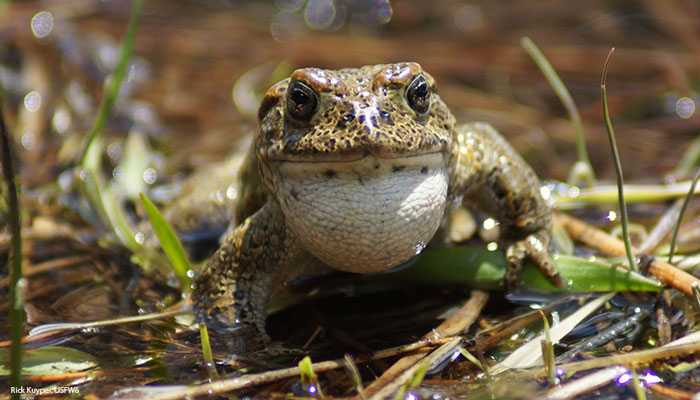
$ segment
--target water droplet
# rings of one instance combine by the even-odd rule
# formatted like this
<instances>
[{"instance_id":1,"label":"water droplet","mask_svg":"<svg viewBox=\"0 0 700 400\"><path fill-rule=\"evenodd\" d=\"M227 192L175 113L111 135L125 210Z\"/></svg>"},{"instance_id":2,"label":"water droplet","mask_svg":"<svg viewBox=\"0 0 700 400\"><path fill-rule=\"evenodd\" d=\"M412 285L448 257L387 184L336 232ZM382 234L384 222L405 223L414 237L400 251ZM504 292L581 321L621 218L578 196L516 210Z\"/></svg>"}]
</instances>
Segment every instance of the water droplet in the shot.
<instances>
[{"instance_id":1,"label":"water droplet","mask_svg":"<svg viewBox=\"0 0 700 400\"><path fill-rule=\"evenodd\" d=\"M488 218L484 220L482 224L484 230L491 230L495 228L497 224L497 222L495 219L491 218Z\"/></svg>"},{"instance_id":2,"label":"water droplet","mask_svg":"<svg viewBox=\"0 0 700 400\"><path fill-rule=\"evenodd\" d=\"M118 166L112 170L112 176L115 181L119 182L119 181L121 177L121 168Z\"/></svg>"},{"instance_id":3,"label":"water droplet","mask_svg":"<svg viewBox=\"0 0 700 400\"><path fill-rule=\"evenodd\" d=\"M31 132L27 132L22 135L21 139L21 143L24 148L28 150L33 150L36 144L36 139L35 135Z\"/></svg>"},{"instance_id":4,"label":"water droplet","mask_svg":"<svg viewBox=\"0 0 700 400\"><path fill-rule=\"evenodd\" d=\"M157 173L155 169L148 167L143 173L143 179L148 185L152 184L156 181L157 177Z\"/></svg>"},{"instance_id":5,"label":"water droplet","mask_svg":"<svg viewBox=\"0 0 700 400\"><path fill-rule=\"evenodd\" d=\"M237 189L234 183L231 186L230 184L226 191L226 197L231 200L235 199L237 196Z\"/></svg>"},{"instance_id":6,"label":"water droplet","mask_svg":"<svg viewBox=\"0 0 700 400\"><path fill-rule=\"evenodd\" d=\"M24 105L26 110L33 113L39 110L41 106L42 101L41 96L37 91L30 91L24 98Z\"/></svg>"},{"instance_id":7,"label":"water droplet","mask_svg":"<svg viewBox=\"0 0 700 400\"><path fill-rule=\"evenodd\" d=\"M143 244L145 240L145 235L141 232L137 232L134 236L135 241L140 244Z\"/></svg>"},{"instance_id":8,"label":"water droplet","mask_svg":"<svg viewBox=\"0 0 700 400\"><path fill-rule=\"evenodd\" d=\"M65 135L68 131L70 127L71 121L71 117L70 113L66 107L59 105L53 115L51 123L53 128L57 133L61 135Z\"/></svg>"},{"instance_id":9,"label":"water droplet","mask_svg":"<svg viewBox=\"0 0 700 400\"><path fill-rule=\"evenodd\" d=\"M424 242L420 241L414 245L415 254L417 255L421 253L426 246L426 245Z\"/></svg>"},{"instance_id":10,"label":"water droplet","mask_svg":"<svg viewBox=\"0 0 700 400\"><path fill-rule=\"evenodd\" d=\"M694 114L695 108L695 103L693 99L686 97L682 97L677 100L675 107L676 113L679 117L685 119L689 119Z\"/></svg>"},{"instance_id":11,"label":"water droplet","mask_svg":"<svg viewBox=\"0 0 700 400\"><path fill-rule=\"evenodd\" d=\"M109 144L107 148L107 153L109 157L113 160L117 160L121 157L123 149L122 143L120 142L114 142L110 144Z\"/></svg>"},{"instance_id":12,"label":"water droplet","mask_svg":"<svg viewBox=\"0 0 700 400\"><path fill-rule=\"evenodd\" d=\"M627 371L620 375L616 381L616 383L621 386L622 386L629 382L632 378L631 373Z\"/></svg>"},{"instance_id":13,"label":"water droplet","mask_svg":"<svg viewBox=\"0 0 700 400\"><path fill-rule=\"evenodd\" d=\"M569 188L568 192L568 196L571 198L575 198L579 196L580 194L580 188L577 186L573 186Z\"/></svg>"},{"instance_id":14,"label":"water droplet","mask_svg":"<svg viewBox=\"0 0 700 400\"><path fill-rule=\"evenodd\" d=\"M50 34L53 28L53 17L51 13L47 11L42 11L37 13L32 17L31 24L31 29L36 38L44 38Z\"/></svg>"},{"instance_id":15,"label":"water droplet","mask_svg":"<svg viewBox=\"0 0 700 400\"><path fill-rule=\"evenodd\" d=\"M604 218L612 222L613 220L614 222L617 218L617 214L614 210L610 210L606 216Z\"/></svg>"},{"instance_id":16,"label":"water droplet","mask_svg":"<svg viewBox=\"0 0 700 400\"><path fill-rule=\"evenodd\" d=\"M651 385L664 382L663 381L659 376L658 376L652 372L648 370L647 370L644 375L641 379L646 385Z\"/></svg>"}]
</instances>

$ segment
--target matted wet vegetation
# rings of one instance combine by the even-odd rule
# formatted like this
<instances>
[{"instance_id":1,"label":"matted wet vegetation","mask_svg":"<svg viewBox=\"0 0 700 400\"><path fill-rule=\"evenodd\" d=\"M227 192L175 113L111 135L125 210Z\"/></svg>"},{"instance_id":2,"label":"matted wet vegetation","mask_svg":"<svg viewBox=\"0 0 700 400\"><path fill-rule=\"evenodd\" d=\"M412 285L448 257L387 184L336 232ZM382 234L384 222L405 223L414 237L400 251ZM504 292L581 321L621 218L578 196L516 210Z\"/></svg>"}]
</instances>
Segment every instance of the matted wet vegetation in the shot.
<instances>
[{"instance_id":1,"label":"matted wet vegetation","mask_svg":"<svg viewBox=\"0 0 700 400\"><path fill-rule=\"evenodd\" d=\"M132 398L232 397L475 398L693 398L698 389L699 342L695 330L700 304L693 288L699 262L698 201L683 202L698 168L700 119L696 110L700 72L700 8L694 1L677 0L558 2L439 1L427 6L422 1L144 1L121 85L113 106L101 106L118 78L120 46L126 35L133 3L125 1L58 0L11 2L4 6L0 28L0 81L4 89L3 113L14 157L21 212L24 364L21 389L43 397ZM232 354L215 332L210 332L213 364L206 363L200 330L192 320L188 296L191 272L178 258L174 242L167 256L157 247L147 220L148 203L138 196L143 192L161 209L178 191L197 190L219 207L236 196L235 185L209 193L207 168L247 145L245 139L254 129L260 93L298 67L338 68L406 60L417 61L437 79L439 92L460 122L487 121L500 130L546 182L546 191L557 212L556 261L568 285L558 292L533 270L526 270L521 290L507 295L502 291L503 255L490 250L494 221L484 216L455 215L462 221L450 235L459 248L429 249L411 266L392 275L364 276L336 274L290 282L271 307L267 329L274 340L301 351L275 358ZM4 175L0 184L0 361L2 392L10 396L12 216L9 182ZM624 177L631 242L640 275L610 265L629 265L622 242L616 176L601 98L602 69L612 47L616 48L607 70L607 100ZM576 149L577 124L529 53L536 44L569 90L580 114L588 155ZM196 270L216 246L217 230L201 229L180 234ZM578 172L589 157L596 178ZM183 230L188 218L165 215ZM676 256L668 260L673 235Z\"/></svg>"}]
</instances>

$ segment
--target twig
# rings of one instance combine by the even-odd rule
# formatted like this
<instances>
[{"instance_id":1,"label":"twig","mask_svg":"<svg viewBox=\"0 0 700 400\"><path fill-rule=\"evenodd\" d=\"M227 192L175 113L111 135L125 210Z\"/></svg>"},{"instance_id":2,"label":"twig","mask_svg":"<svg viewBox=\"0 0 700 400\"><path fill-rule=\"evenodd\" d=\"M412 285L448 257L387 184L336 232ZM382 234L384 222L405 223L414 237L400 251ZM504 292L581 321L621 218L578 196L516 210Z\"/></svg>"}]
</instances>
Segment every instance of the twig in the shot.
<instances>
[{"instance_id":1,"label":"twig","mask_svg":"<svg viewBox=\"0 0 700 400\"><path fill-rule=\"evenodd\" d=\"M458 333L466 329L475 321L488 298L488 294L480 291L473 291L470 299L461 308L456 314L446 320L431 332L425 335L423 339L432 342L439 338ZM411 371L429 355L420 353L407 355L395 363L365 389L365 395L371 398L376 398L379 393L390 395L386 388L390 386L395 389L411 376Z\"/></svg>"},{"instance_id":2,"label":"twig","mask_svg":"<svg viewBox=\"0 0 700 400\"><path fill-rule=\"evenodd\" d=\"M572 238L600 251L605 254L615 256L625 256L625 247L622 241L611 236L605 232L563 213L555 213L556 217L559 222L568 232ZM691 297L693 296L692 287L694 283L700 285L700 280L670 264L655 258L651 263L649 269L649 273L657 278L664 284L679 290ZM632 251L637 251L633 247Z\"/></svg>"}]
</instances>

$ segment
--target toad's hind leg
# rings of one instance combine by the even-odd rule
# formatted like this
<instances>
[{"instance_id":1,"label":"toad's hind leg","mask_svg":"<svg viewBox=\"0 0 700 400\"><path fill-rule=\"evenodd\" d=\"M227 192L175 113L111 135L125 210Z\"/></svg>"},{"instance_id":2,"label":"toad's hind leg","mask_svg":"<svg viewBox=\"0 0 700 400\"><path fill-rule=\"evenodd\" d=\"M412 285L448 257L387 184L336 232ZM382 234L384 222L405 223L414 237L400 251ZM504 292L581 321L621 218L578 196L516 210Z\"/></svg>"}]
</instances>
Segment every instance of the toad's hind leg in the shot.
<instances>
[{"instance_id":1,"label":"toad's hind leg","mask_svg":"<svg viewBox=\"0 0 700 400\"><path fill-rule=\"evenodd\" d=\"M507 262L506 287L510 292L517 287L524 261L529 258L548 280L556 286L562 286L562 281L549 253L549 248L551 237L551 212L540 192L540 182L531 168L492 126L484 123L464 124L457 128L458 151L453 196L464 195L466 200L499 220L501 229L501 241L505 248Z\"/></svg>"},{"instance_id":2,"label":"toad's hind leg","mask_svg":"<svg viewBox=\"0 0 700 400\"><path fill-rule=\"evenodd\" d=\"M265 330L265 322L269 297L285 281L303 273L303 259L310 257L298 244L293 234L287 227L281 210L275 201L268 201L264 206L229 234L219 249L207 262L195 281L196 286L192 296L196 317L214 330L230 332L227 338L232 351L242 353L258 349L270 342Z\"/></svg>"}]
</instances>

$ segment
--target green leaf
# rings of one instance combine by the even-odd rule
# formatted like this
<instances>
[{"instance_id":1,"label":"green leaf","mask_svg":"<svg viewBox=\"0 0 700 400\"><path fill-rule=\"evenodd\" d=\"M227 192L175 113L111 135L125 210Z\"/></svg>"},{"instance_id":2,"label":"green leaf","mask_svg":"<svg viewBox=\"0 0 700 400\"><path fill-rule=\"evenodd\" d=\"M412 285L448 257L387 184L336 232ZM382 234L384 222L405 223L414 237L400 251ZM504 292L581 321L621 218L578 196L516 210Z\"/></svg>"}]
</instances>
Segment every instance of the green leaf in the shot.
<instances>
[{"instance_id":1,"label":"green leaf","mask_svg":"<svg viewBox=\"0 0 700 400\"><path fill-rule=\"evenodd\" d=\"M50 346L25 351L22 363L22 375L50 375L83 371L94 367L97 365L94 359L91 355L72 348ZM5 376L9 375L9 370L6 366L9 361L8 351L4 348L0 348L0 358L2 365L0 365L0 375Z\"/></svg>"},{"instance_id":2,"label":"green leaf","mask_svg":"<svg viewBox=\"0 0 700 400\"><path fill-rule=\"evenodd\" d=\"M487 290L504 289L505 257L503 253L468 247L452 247L454 248L428 249L410 266L398 271L383 275L391 279L400 278L427 284L465 284L471 287ZM552 292L596 292L619 291L659 291L665 287L655 280L601 261L594 261L572 256L560 255L553 255L553 259L566 285L559 289L550 284L534 266L528 263L523 270L520 283L522 287Z\"/></svg>"},{"instance_id":3,"label":"green leaf","mask_svg":"<svg viewBox=\"0 0 700 400\"><path fill-rule=\"evenodd\" d=\"M147 215L160 242L162 248L171 262L174 271L182 283L182 287L183 291L188 291L191 287L191 278L188 274L191 268L184 249L173 231L153 203L141 192L140 196L144 206Z\"/></svg>"}]
</instances>

